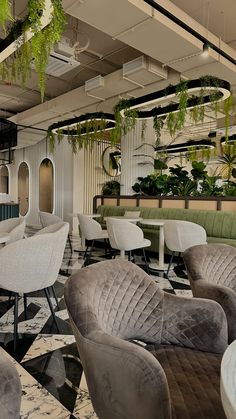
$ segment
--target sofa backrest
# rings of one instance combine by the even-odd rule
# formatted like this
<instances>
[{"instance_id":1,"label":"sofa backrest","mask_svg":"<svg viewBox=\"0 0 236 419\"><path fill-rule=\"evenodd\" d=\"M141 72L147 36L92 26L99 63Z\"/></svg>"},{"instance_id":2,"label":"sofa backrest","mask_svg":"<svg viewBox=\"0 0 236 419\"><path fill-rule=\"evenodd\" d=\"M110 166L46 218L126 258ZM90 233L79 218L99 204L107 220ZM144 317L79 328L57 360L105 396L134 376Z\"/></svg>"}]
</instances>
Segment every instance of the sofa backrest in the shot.
<instances>
[{"instance_id":1,"label":"sofa backrest","mask_svg":"<svg viewBox=\"0 0 236 419\"><path fill-rule=\"evenodd\" d=\"M110 206L102 205L98 207L97 212L103 217L119 215L124 215L125 211L135 211L140 210L140 217L147 219L162 219L183 220L192 222L201 225L206 231L208 237L217 237L229 239L236 239L236 212L207 210L197 210L173 208L151 208L139 207L117 206ZM145 229L149 227L153 229L153 226L145 226Z\"/></svg>"}]
</instances>

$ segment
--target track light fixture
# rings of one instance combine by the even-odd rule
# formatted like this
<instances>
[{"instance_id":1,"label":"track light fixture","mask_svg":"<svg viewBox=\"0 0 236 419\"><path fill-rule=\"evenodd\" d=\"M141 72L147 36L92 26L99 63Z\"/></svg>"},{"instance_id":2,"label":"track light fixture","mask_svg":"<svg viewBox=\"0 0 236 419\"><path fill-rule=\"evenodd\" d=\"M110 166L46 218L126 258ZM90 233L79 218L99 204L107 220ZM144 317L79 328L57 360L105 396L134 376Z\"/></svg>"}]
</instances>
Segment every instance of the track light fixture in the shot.
<instances>
[{"instance_id":1,"label":"track light fixture","mask_svg":"<svg viewBox=\"0 0 236 419\"><path fill-rule=\"evenodd\" d=\"M209 45L205 43L203 45L202 57L207 58L209 55Z\"/></svg>"}]
</instances>

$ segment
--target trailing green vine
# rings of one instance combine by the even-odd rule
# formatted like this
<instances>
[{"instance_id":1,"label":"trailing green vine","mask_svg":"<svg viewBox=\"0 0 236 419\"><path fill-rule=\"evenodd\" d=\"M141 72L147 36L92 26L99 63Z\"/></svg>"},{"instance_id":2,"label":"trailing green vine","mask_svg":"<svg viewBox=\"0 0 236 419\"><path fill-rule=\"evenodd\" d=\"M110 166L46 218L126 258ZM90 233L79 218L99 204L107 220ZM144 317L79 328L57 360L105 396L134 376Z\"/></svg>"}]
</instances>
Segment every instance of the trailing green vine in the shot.
<instances>
[{"instance_id":1,"label":"trailing green vine","mask_svg":"<svg viewBox=\"0 0 236 419\"><path fill-rule=\"evenodd\" d=\"M0 27L2 27L5 33L6 31L6 23L9 21L13 21L13 18L11 8L11 2L8 0L0 0Z\"/></svg>"},{"instance_id":2,"label":"trailing green vine","mask_svg":"<svg viewBox=\"0 0 236 419\"><path fill-rule=\"evenodd\" d=\"M0 76L3 80L14 81L20 80L20 82L24 85L31 75L31 66L33 61L35 70L38 75L38 85L40 92L42 101L43 101L45 92L45 73L50 53L52 50L55 43L59 41L65 26L66 18L62 7L61 0L52 0L53 9L52 12L52 18L50 22L45 28L41 30L40 18L44 10L45 4L45 0L29 0L27 8L27 16L23 23L19 21L15 22L7 37L13 41L19 39L19 36L24 34L30 27L35 35L28 41L23 43L13 54L0 64Z\"/></svg>"}]
</instances>

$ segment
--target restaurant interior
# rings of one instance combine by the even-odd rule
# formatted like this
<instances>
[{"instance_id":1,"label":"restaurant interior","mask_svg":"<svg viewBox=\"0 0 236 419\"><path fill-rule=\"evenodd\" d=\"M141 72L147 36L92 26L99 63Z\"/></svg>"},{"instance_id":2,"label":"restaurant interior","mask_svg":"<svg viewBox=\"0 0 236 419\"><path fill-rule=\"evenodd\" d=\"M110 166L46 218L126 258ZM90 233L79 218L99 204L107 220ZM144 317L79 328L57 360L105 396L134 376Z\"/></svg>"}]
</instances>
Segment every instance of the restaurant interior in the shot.
<instances>
[{"instance_id":1,"label":"restaurant interior","mask_svg":"<svg viewBox=\"0 0 236 419\"><path fill-rule=\"evenodd\" d=\"M118 0L0 0L0 365L2 372L0 383L0 419L222 419L236 419L236 57L235 0Z\"/></svg>"}]
</instances>

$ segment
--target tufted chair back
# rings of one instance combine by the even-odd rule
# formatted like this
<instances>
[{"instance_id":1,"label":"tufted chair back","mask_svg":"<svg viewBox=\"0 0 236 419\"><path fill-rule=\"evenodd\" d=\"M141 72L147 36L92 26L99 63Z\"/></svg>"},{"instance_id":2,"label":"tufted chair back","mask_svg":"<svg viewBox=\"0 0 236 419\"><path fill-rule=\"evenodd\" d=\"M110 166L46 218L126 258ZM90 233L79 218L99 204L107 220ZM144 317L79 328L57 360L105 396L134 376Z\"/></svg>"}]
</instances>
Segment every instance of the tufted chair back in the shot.
<instances>
[{"instance_id":1,"label":"tufted chair back","mask_svg":"<svg viewBox=\"0 0 236 419\"><path fill-rule=\"evenodd\" d=\"M158 360L149 352L142 347L129 342L134 339L148 343L171 346L171 344L198 350L221 353L225 350L227 343L227 328L225 315L221 307L215 302L180 297L163 292L153 280L141 269L132 263L116 259L97 263L82 269L76 274L69 278L65 287L65 300L86 377L91 398L95 411L100 419L172 419L170 395L166 376Z\"/></svg>"}]
</instances>

